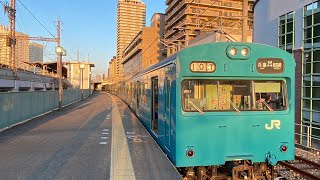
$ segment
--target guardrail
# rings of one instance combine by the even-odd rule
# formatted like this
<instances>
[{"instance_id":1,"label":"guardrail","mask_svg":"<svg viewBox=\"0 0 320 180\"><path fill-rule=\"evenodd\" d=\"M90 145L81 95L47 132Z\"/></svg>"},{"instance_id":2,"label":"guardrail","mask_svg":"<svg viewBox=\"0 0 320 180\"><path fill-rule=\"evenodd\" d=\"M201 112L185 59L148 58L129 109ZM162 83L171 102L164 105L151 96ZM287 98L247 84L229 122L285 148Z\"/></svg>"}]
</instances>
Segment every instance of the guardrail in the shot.
<instances>
[{"instance_id":1,"label":"guardrail","mask_svg":"<svg viewBox=\"0 0 320 180\"><path fill-rule=\"evenodd\" d=\"M29 120L57 109L58 105L58 97L59 91L32 91L30 92L12 92L0 93L0 131L11 127ZM81 99L81 90L77 89L68 89L63 91L63 100L62 102L63 106L73 103ZM89 90L84 90L84 97L89 97Z\"/></svg>"},{"instance_id":2,"label":"guardrail","mask_svg":"<svg viewBox=\"0 0 320 180\"><path fill-rule=\"evenodd\" d=\"M295 133L296 137L296 143L304 147L318 151L320 151L320 130L319 125L316 124L306 125L295 123L295 127L296 129Z\"/></svg>"}]
</instances>

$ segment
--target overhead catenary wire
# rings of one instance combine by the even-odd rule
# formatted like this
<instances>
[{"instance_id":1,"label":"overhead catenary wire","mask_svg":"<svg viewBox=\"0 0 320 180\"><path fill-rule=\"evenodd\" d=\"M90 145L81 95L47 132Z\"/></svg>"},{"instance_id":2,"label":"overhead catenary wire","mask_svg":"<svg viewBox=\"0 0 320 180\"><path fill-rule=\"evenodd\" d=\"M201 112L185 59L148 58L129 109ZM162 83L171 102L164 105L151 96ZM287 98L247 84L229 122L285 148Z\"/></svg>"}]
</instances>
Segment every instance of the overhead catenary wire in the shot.
<instances>
[{"instance_id":1,"label":"overhead catenary wire","mask_svg":"<svg viewBox=\"0 0 320 180\"><path fill-rule=\"evenodd\" d=\"M45 4L47 3L42 2L45 0L40 0L40 2L43 8L44 11L44 8L46 13L45 13L47 18L54 22L54 18L53 18L54 16L52 12L57 12L54 8L56 7L52 5L51 3L52 6L51 7L49 3L50 8L49 9L47 5ZM68 45L70 50L73 54L76 54L76 51L74 50L76 46L75 45L75 44L79 44L78 42L74 43L70 37L70 36L71 35L66 32L64 32L64 39L63 37L64 41L62 42L66 43L67 47ZM76 59L72 57L71 57L69 53L66 55L72 60ZM62 28L64 26L63 23L61 24ZM50 2L49 0L48 2Z\"/></svg>"},{"instance_id":2,"label":"overhead catenary wire","mask_svg":"<svg viewBox=\"0 0 320 180\"><path fill-rule=\"evenodd\" d=\"M23 19L21 13L20 8L17 4L16 9L17 7L17 14L18 14L22 24L24 31L25 32L28 34L28 32L29 32L27 27Z\"/></svg>"},{"instance_id":3,"label":"overhead catenary wire","mask_svg":"<svg viewBox=\"0 0 320 180\"><path fill-rule=\"evenodd\" d=\"M48 8L43 1L44 0L40 0L41 6L42 4L43 9L46 9L46 14L48 18L54 21L53 18L54 20L53 16L54 18L52 11L55 11L55 9L52 9L56 6L52 6L48 5L52 8ZM64 42L69 46L71 51L75 54L75 50L74 50L75 45L73 44L78 44L80 43L75 43L70 40L72 39L69 39L69 34L66 33L68 32L64 32ZM73 61L74 59L75 58L71 58L69 54L67 54ZM64 26L63 23L61 24L62 28Z\"/></svg>"},{"instance_id":4,"label":"overhead catenary wire","mask_svg":"<svg viewBox=\"0 0 320 180\"><path fill-rule=\"evenodd\" d=\"M54 34L49 31L48 28L46 28L40 20L36 18L34 14L29 10L25 4L24 4L19 0L18 0L19 2L30 14L44 29L54 38L56 38ZM75 59L73 58L68 54L67 55L71 60ZM42 5L44 6L43 2L41 0Z\"/></svg>"},{"instance_id":5,"label":"overhead catenary wire","mask_svg":"<svg viewBox=\"0 0 320 180\"><path fill-rule=\"evenodd\" d=\"M52 34L54 33L52 33L40 22L28 8L19 0L18 1L30 14L45 30L54 38L57 38Z\"/></svg>"}]
</instances>

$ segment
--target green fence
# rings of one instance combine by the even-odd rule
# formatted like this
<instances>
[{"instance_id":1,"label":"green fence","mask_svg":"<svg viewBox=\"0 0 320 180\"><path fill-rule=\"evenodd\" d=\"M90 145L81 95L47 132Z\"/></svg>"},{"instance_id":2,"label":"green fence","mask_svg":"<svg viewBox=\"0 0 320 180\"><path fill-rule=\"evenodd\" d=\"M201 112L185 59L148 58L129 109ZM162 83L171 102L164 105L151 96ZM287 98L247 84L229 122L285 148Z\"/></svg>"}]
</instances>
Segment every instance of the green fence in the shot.
<instances>
[{"instance_id":1,"label":"green fence","mask_svg":"<svg viewBox=\"0 0 320 180\"><path fill-rule=\"evenodd\" d=\"M40 115L51 111L57 109L58 105L58 91L33 91L31 92L20 92L0 93L0 130L14 125L24 121ZM63 106L70 104L81 99L81 90L75 89L69 89L63 91L63 100L62 102ZM84 98L89 96L89 90L83 90Z\"/></svg>"}]
</instances>

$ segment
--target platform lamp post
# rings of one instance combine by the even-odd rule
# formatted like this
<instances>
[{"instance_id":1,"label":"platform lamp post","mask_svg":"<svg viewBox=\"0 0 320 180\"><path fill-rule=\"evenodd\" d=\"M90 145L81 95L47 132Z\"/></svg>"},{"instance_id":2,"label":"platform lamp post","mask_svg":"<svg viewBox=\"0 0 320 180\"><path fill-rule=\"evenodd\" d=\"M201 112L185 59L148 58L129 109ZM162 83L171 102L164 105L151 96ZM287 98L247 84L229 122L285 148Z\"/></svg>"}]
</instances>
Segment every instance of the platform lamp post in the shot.
<instances>
[{"instance_id":1,"label":"platform lamp post","mask_svg":"<svg viewBox=\"0 0 320 180\"><path fill-rule=\"evenodd\" d=\"M63 95L62 78L62 56L66 56L66 50L62 48L64 47L58 46L57 46L55 50L56 53L58 57L57 68L58 75L59 81L59 91L58 110L60 111L62 108L62 99Z\"/></svg>"},{"instance_id":2,"label":"platform lamp post","mask_svg":"<svg viewBox=\"0 0 320 180\"><path fill-rule=\"evenodd\" d=\"M85 65L84 64L80 64L81 76L81 100L83 100L83 95L84 97L83 90L83 71L85 67Z\"/></svg>"},{"instance_id":3,"label":"platform lamp post","mask_svg":"<svg viewBox=\"0 0 320 180\"><path fill-rule=\"evenodd\" d=\"M89 72L89 96L91 96L91 76L92 72L90 70ZM91 70L91 67L90 68Z\"/></svg>"}]
</instances>

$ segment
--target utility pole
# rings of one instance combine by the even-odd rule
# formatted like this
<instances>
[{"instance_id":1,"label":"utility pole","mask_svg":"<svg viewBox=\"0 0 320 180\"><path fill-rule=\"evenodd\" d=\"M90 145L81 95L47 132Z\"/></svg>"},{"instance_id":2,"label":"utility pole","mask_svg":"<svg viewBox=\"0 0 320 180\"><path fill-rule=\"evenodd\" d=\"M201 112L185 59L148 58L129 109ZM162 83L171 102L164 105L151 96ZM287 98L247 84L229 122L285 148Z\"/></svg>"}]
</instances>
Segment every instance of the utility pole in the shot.
<instances>
[{"instance_id":1,"label":"utility pole","mask_svg":"<svg viewBox=\"0 0 320 180\"><path fill-rule=\"evenodd\" d=\"M243 10L242 17L243 15L242 20L242 42L247 42L247 35L248 25L247 27L248 21L248 0L243 0Z\"/></svg>"},{"instance_id":2,"label":"utility pole","mask_svg":"<svg viewBox=\"0 0 320 180\"><path fill-rule=\"evenodd\" d=\"M7 46L11 47L10 48L9 53L9 66L13 71L13 76L16 77L17 75L17 67L15 59L15 47L16 43L15 34L15 26L16 20L15 22L16 6L16 1L14 0L10 0L10 5L7 3L4 4L4 10L8 15L10 26L10 35L11 36L7 37Z\"/></svg>"},{"instance_id":3,"label":"utility pole","mask_svg":"<svg viewBox=\"0 0 320 180\"><path fill-rule=\"evenodd\" d=\"M77 60L79 63L80 59L80 53L78 49L77 51Z\"/></svg>"},{"instance_id":4,"label":"utility pole","mask_svg":"<svg viewBox=\"0 0 320 180\"><path fill-rule=\"evenodd\" d=\"M89 70L89 96L91 96L91 72L92 74L91 70L90 57L90 53L89 51L88 56Z\"/></svg>"},{"instance_id":5,"label":"utility pole","mask_svg":"<svg viewBox=\"0 0 320 180\"><path fill-rule=\"evenodd\" d=\"M60 111L62 108L62 98L63 94L62 79L62 53L58 53L57 56L57 67L59 82L59 99L58 110ZM59 17L57 24L57 40L58 48L61 48L60 39L61 41L60 37L60 33L61 25L60 19Z\"/></svg>"}]
</instances>

